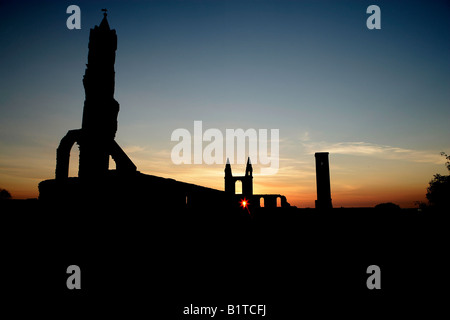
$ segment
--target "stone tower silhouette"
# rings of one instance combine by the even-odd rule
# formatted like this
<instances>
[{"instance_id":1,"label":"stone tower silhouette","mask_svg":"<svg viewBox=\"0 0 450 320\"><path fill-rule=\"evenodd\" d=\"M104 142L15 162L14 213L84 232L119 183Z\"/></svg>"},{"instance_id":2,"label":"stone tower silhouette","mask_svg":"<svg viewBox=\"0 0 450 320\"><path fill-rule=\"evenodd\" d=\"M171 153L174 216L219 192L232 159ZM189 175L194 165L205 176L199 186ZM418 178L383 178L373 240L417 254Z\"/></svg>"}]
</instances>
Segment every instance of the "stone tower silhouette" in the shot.
<instances>
[{"instance_id":1,"label":"stone tower silhouette","mask_svg":"<svg viewBox=\"0 0 450 320\"><path fill-rule=\"evenodd\" d=\"M316 167L316 175L317 195L317 199L315 202L315 207L318 209L331 209L332 207L331 191L330 184L329 159L328 157L329 153L327 152L321 152L319 153L315 153Z\"/></svg>"},{"instance_id":2,"label":"stone tower silhouette","mask_svg":"<svg viewBox=\"0 0 450 320\"><path fill-rule=\"evenodd\" d=\"M117 129L117 118L119 110L119 103L114 99L115 79L115 72L114 68L117 45L117 38L116 31L110 29L105 12L104 17L100 24L90 31L88 62L83 81L85 92L85 99L83 112L82 125L83 135L80 141L80 150L79 177L102 175L108 171L111 142L114 140Z\"/></svg>"},{"instance_id":3,"label":"stone tower silhouette","mask_svg":"<svg viewBox=\"0 0 450 320\"><path fill-rule=\"evenodd\" d=\"M83 81L85 92L85 98L82 121L82 129L70 130L61 141L57 151L56 179L64 179L68 177L70 150L74 143L78 143L80 149L79 168L78 176L82 179L104 177L109 171L109 157L111 156L116 163L116 171L120 174L136 173L136 167L124 152L114 140L117 129L117 118L119 110L119 103L114 99L115 79L114 63L117 46L117 38L116 31L110 29L107 19L106 9L103 19L99 25L90 30L88 62Z\"/></svg>"}]
</instances>

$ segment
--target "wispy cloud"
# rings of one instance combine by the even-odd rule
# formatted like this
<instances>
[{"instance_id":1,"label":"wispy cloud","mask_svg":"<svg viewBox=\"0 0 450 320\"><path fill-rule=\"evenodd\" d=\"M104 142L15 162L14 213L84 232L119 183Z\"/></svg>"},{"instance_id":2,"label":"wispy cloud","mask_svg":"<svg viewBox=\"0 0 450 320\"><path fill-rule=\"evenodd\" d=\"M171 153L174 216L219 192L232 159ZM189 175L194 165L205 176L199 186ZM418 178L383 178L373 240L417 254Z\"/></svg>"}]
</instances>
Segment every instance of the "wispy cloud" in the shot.
<instances>
[{"instance_id":1,"label":"wispy cloud","mask_svg":"<svg viewBox=\"0 0 450 320\"><path fill-rule=\"evenodd\" d=\"M371 156L384 159L394 159L401 160L424 163L442 164L444 161L443 157L438 152L409 149L384 145L362 142L341 142L337 143L317 142L303 142L303 145L308 153L311 154L322 151L330 152L332 154L338 154L362 156Z\"/></svg>"},{"instance_id":2,"label":"wispy cloud","mask_svg":"<svg viewBox=\"0 0 450 320\"><path fill-rule=\"evenodd\" d=\"M132 146L127 146L123 148L124 152L128 154L131 154L141 152L145 150L145 148L141 146L134 145Z\"/></svg>"},{"instance_id":3,"label":"wispy cloud","mask_svg":"<svg viewBox=\"0 0 450 320\"><path fill-rule=\"evenodd\" d=\"M310 141L310 135L308 131L306 131L300 136L299 140L305 142Z\"/></svg>"}]
</instances>

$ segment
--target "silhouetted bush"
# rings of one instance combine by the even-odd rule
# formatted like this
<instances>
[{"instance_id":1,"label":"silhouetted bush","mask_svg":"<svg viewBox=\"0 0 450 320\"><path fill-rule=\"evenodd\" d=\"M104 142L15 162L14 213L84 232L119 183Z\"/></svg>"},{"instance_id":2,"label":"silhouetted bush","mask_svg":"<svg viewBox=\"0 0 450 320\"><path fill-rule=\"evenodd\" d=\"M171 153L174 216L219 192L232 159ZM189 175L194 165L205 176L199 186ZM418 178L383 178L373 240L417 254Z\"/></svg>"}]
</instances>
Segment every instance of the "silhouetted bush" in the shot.
<instances>
[{"instance_id":1,"label":"silhouetted bush","mask_svg":"<svg viewBox=\"0 0 450 320\"><path fill-rule=\"evenodd\" d=\"M8 191L4 189L0 189L0 200L4 200L11 199L11 195Z\"/></svg>"},{"instance_id":2,"label":"silhouetted bush","mask_svg":"<svg viewBox=\"0 0 450 320\"><path fill-rule=\"evenodd\" d=\"M387 202L389 203L385 203L377 204L375 207L376 210L385 211L396 211L401 209L400 206L391 202Z\"/></svg>"},{"instance_id":3,"label":"silhouetted bush","mask_svg":"<svg viewBox=\"0 0 450 320\"><path fill-rule=\"evenodd\" d=\"M430 206L435 208L442 209L450 209L450 175L445 175L435 174L433 178L429 183L427 190L426 198L428 199ZM443 152L440 153L447 159L446 166L450 173L450 156Z\"/></svg>"},{"instance_id":4,"label":"silhouetted bush","mask_svg":"<svg viewBox=\"0 0 450 320\"><path fill-rule=\"evenodd\" d=\"M437 173L429 183L427 190L426 198L427 198L431 206L442 208L440 207L450 207L450 175L444 176Z\"/></svg>"}]
</instances>

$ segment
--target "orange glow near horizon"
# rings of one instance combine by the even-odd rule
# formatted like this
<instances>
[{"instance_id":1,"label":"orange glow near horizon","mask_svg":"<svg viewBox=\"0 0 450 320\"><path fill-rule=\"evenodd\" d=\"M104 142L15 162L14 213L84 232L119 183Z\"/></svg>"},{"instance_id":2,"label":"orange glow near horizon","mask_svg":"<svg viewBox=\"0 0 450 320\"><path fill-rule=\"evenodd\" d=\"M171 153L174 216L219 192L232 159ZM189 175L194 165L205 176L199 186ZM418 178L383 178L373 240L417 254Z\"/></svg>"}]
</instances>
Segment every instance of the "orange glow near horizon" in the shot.
<instances>
[{"instance_id":1,"label":"orange glow near horizon","mask_svg":"<svg viewBox=\"0 0 450 320\"><path fill-rule=\"evenodd\" d=\"M124 0L111 2L111 30L117 30L117 47L98 54L114 55L114 59L107 58L108 73L88 90L83 81L89 63L93 64L89 31L102 21L97 4L83 3L84 20L82 30L68 32L62 19L66 15L50 1L32 1L25 11L18 1L10 1L0 9L7 27L0 28L2 45L0 64L2 87L0 99L0 188L7 190L15 200L39 198L39 182L55 178L57 149L69 130L82 129L90 122L99 131L114 132L113 138L140 173L224 191L224 171L228 158L235 180L236 208L243 197L242 182L250 158L254 195L282 195L290 205L299 208L314 208L317 199L315 153L328 152L332 207L372 207L378 204L391 202L403 208L416 208L418 202L426 202L427 187L435 174L449 175L442 152L450 153L450 135L449 52L448 3L436 0L431 7L424 1L411 7L385 0L385 11L396 17L389 30L368 32L364 25L366 13L358 2L325 5L319 1L305 5L298 1L273 1L268 5L254 1L244 6L238 1L208 1L185 1L162 6L160 1L148 1L148 5L128 7ZM78 177L80 154L79 144L75 143L70 150L69 177ZM92 94L106 101L116 100L120 108L113 112L106 104L92 104L94 116L84 112ZM244 207L255 211L261 201L246 194L251 202ZM417 20L423 18L427 28L417 33ZM111 156L108 169L117 168ZM418 44L424 49L414 50Z\"/></svg>"},{"instance_id":2,"label":"orange glow near horizon","mask_svg":"<svg viewBox=\"0 0 450 320\"><path fill-rule=\"evenodd\" d=\"M447 174L444 166L437 164L433 165L410 162L400 162L375 160L346 157L335 155L330 157L331 189L333 207L372 207L379 203L392 202L403 208L415 208L418 201L426 202L425 194L428 183L435 173ZM254 165L254 179L253 189L255 194L281 194L285 196L290 204L299 208L314 208L316 197L316 188L314 163L311 158L305 165L298 165L287 163L280 163L280 169L276 175L258 175L258 165ZM178 166L167 160L167 154L163 153L159 156L138 150L128 152L137 166L140 172L195 184L219 190L224 190L222 165ZM23 158L19 160L10 158L9 165L0 170L0 187L9 191L14 199L38 198L38 185L40 181L54 178L54 167L55 163L53 146L49 146L49 152L34 161ZM71 176L77 176L77 153L73 152L71 156ZM233 174L238 175L245 170L245 166L233 165ZM371 169L367 170L369 164Z\"/></svg>"},{"instance_id":3,"label":"orange glow near horizon","mask_svg":"<svg viewBox=\"0 0 450 320\"><path fill-rule=\"evenodd\" d=\"M419 201L426 202L425 194L426 194L427 181L421 184L417 184L406 186L393 186L387 187L379 185L373 186L359 186L355 182L355 186L344 184L340 181L336 179L332 180L331 186L332 190L332 202L334 207L372 207L379 203L388 202L392 202L397 204L404 208L412 208L417 207L416 202ZM300 208L315 208L316 190L315 181L294 181L298 183L284 183L275 176L262 176L255 179L254 190L255 194L266 194L277 193L285 195L289 203ZM13 199L20 199L37 198L39 194L38 189L38 183L44 179L34 178L22 179L3 179L2 183L0 187L7 190L11 193ZM180 181L192 183L193 182L208 187L223 190L222 180L215 176L201 177L194 182L191 174L189 178L183 174L175 175L161 174L162 177L170 177ZM240 203L243 208L248 207L249 202L245 199ZM48 179L53 179L51 175Z\"/></svg>"}]
</instances>

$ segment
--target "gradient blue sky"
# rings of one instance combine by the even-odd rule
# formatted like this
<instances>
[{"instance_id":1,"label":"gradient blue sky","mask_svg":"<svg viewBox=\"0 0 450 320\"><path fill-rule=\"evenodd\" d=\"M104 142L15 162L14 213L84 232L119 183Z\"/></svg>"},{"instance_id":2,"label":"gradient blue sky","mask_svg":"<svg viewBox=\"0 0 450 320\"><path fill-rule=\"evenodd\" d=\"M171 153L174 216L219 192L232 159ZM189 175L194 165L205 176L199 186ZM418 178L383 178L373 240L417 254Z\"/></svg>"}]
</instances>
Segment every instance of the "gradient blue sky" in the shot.
<instances>
[{"instance_id":1,"label":"gradient blue sky","mask_svg":"<svg viewBox=\"0 0 450 320\"><path fill-rule=\"evenodd\" d=\"M427 184L434 173L445 173L444 158L439 155L440 150L450 152L450 3L441 1L57 1L2 1L0 7L0 187L8 189L16 198L37 197L37 182L54 177L56 146L68 130L80 128L84 95L82 80L87 60L89 29L101 22L101 8L109 8L108 20L119 36L116 63L116 99L121 105L117 140L142 172L223 189L223 165L173 165L169 155L175 143L169 140L174 129L183 128L193 131L194 120L202 120L204 128L280 129L280 170L276 176L259 176L255 167L255 193L284 193L291 203L300 207L313 206L315 197L314 151L330 151L332 194L334 206L366 206L391 201L410 207L417 200L423 200ZM81 8L81 30L68 30L66 8L74 3ZM368 30L366 8L374 3L381 8L381 30ZM77 149L72 150L71 175L77 175ZM233 173L243 173L243 166L234 165Z\"/></svg>"}]
</instances>

